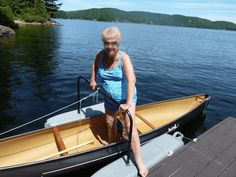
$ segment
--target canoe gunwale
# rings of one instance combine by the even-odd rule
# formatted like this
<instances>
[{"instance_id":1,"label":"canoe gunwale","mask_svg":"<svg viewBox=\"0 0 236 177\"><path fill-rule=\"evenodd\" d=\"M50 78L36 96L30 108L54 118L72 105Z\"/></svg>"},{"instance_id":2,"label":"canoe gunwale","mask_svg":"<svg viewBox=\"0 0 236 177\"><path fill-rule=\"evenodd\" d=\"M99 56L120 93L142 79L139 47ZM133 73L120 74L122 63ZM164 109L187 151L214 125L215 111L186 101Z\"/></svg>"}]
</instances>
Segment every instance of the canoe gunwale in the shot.
<instances>
[{"instance_id":1,"label":"canoe gunwale","mask_svg":"<svg viewBox=\"0 0 236 177\"><path fill-rule=\"evenodd\" d=\"M185 99L196 97L196 98L201 96L205 96L205 100L203 101L210 101L206 98L209 98L210 100L210 96L209 95L205 93L200 93L202 94L198 94L184 97L169 99L155 102L149 103L142 105L138 105L136 109L136 111L140 111L138 110L140 109L151 106L156 104L160 104L168 102L176 101L180 100Z\"/></svg>"}]
</instances>

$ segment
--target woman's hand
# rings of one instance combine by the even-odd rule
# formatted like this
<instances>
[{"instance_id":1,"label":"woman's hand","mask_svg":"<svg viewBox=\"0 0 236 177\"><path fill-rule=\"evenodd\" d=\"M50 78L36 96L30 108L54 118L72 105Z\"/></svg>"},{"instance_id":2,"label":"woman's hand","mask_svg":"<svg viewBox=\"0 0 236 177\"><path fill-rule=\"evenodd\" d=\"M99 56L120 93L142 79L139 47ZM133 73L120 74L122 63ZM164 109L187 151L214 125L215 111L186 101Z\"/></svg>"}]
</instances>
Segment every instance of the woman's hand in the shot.
<instances>
[{"instance_id":1,"label":"woman's hand","mask_svg":"<svg viewBox=\"0 0 236 177\"><path fill-rule=\"evenodd\" d=\"M90 82L90 86L94 91L96 88L97 84L95 80L91 80Z\"/></svg>"},{"instance_id":2,"label":"woman's hand","mask_svg":"<svg viewBox=\"0 0 236 177\"><path fill-rule=\"evenodd\" d=\"M132 105L131 103L124 103L126 104L121 104L120 107L120 109L124 110L128 110Z\"/></svg>"}]
</instances>

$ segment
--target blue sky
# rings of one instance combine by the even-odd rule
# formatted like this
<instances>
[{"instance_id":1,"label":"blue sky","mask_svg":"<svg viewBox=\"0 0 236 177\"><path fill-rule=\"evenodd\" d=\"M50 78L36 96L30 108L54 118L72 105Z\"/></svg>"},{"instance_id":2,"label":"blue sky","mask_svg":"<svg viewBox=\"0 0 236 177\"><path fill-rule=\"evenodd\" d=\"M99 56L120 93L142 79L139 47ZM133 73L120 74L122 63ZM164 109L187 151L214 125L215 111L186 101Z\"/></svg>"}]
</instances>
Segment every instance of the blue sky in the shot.
<instances>
[{"instance_id":1,"label":"blue sky","mask_svg":"<svg viewBox=\"0 0 236 177\"><path fill-rule=\"evenodd\" d=\"M232 21L230 22L236 23L236 0L60 0L57 2L62 2L63 4L61 8L63 10L77 10L93 8L99 8L108 7L117 8L123 10L132 11L136 10L141 11L145 11L158 13L173 14L178 14L190 16L195 16L204 18L209 19L214 21L219 20Z\"/></svg>"}]
</instances>

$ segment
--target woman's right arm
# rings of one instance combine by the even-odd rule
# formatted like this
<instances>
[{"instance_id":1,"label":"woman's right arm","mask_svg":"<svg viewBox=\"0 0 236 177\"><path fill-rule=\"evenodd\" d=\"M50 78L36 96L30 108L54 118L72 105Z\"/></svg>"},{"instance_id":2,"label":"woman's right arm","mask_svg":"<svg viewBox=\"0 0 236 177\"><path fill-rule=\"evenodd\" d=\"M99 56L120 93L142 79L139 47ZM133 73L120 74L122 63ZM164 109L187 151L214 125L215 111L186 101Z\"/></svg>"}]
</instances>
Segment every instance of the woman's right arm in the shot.
<instances>
[{"instance_id":1,"label":"woman's right arm","mask_svg":"<svg viewBox=\"0 0 236 177\"><path fill-rule=\"evenodd\" d=\"M91 89L95 89L97 84L96 81L96 77L99 65L100 59L100 51L96 56L96 57L92 65L92 70L91 75L90 86L93 88Z\"/></svg>"}]
</instances>

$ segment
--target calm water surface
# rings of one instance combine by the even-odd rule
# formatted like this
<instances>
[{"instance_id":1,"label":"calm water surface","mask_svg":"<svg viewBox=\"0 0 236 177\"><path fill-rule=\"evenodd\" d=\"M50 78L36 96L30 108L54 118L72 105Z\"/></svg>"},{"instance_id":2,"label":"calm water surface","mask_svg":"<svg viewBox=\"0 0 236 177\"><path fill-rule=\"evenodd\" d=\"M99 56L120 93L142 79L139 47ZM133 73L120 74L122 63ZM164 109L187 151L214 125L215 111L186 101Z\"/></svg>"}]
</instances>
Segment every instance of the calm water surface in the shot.
<instances>
[{"instance_id":1,"label":"calm water surface","mask_svg":"<svg viewBox=\"0 0 236 177\"><path fill-rule=\"evenodd\" d=\"M93 59L96 54L102 47L100 35L104 28L115 25L119 27L123 35L123 39L121 49L125 51L131 56L135 70L137 79L138 99L138 104L140 104L173 98L202 93L206 93L213 96L206 113L206 120L197 132L201 133L208 129L228 116L236 116L236 32L215 30L173 27L135 24L113 23L73 20L58 20L63 26L56 27L38 26L25 26L20 28L15 39L7 40L0 40L0 132L9 129L52 111L70 103L76 101L76 79L79 74L89 78ZM19 133L43 127L44 120L36 124L24 128L13 133Z\"/></svg>"}]
</instances>

